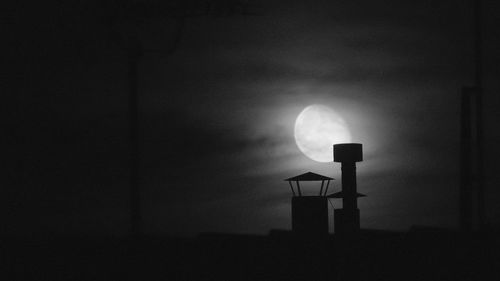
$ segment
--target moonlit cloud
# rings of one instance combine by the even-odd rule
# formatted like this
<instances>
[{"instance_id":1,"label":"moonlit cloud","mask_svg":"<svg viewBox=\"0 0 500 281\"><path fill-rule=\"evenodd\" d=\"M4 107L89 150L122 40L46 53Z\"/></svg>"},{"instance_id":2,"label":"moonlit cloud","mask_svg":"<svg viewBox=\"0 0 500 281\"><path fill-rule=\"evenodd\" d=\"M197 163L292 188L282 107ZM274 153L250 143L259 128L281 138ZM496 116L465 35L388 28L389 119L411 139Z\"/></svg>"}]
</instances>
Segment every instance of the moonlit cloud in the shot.
<instances>
[{"instance_id":1,"label":"moonlit cloud","mask_svg":"<svg viewBox=\"0 0 500 281\"><path fill-rule=\"evenodd\" d=\"M287 212L288 189L281 179L310 170L340 179L339 167L334 164L317 164L306 157L298 150L293 138L293 126L298 113L310 104L321 104L331 107L343 117L351 130L354 142L363 142L365 162L359 163L359 190L370 195L359 202L363 209L362 224L371 227L402 229L412 224L431 223L420 208L433 208L438 200L427 200L421 190L434 186L434 198L442 198L456 182L456 165L452 164L457 152L456 139L432 137L439 128L441 135L452 136L458 132L454 122L457 112L452 106L438 112L434 111L440 103L456 94L451 77L457 73L456 58L460 50L442 55L440 48L447 44L441 33L423 28L418 25L397 25L390 21L353 23L348 21L334 24L334 20L322 14L311 23L308 17L292 21L286 13L275 18L236 20L231 27L225 27L222 20L206 26L195 22L182 50L165 70L165 77L173 77L173 81L185 81L187 76L197 83L176 84L170 91L181 91L189 93L181 104L188 115L195 116L207 127L218 131L214 144L227 139L234 143L233 150L224 151L210 160L212 165L236 174L219 173L213 185L230 186L235 194L243 193L251 201L239 200L243 209L255 210L266 226L285 227L289 218L281 212ZM272 21L264 32L250 39L232 32L239 29L247 31L260 28L263 22ZM453 205L444 205L446 217L437 219L434 223L453 225ZM445 147L449 141L455 142L449 149L441 150L439 157L447 164L437 165L432 160L437 147ZM272 206L284 206L267 213L258 207L263 200ZM420 202L422 207L410 206L404 203L408 198L407 194L414 196L411 200ZM218 32L213 38L204 37L200 34L216 28ZM217 201L222 209L232 206L231 200ZM233 216L234 220L243 219L244 212ZM267 228L255 227L256 232L267 232ZM225 32L231 32L231 41L224 37ZM440 117L436 120L428 118L429 114ZM200 134L200 144L207 138ZM212 198L218 198L222 193L214 193ZM209 49L202 42L210 42ZM333 187L339 189L339 180ZM434 176L434 170L442 171Z\"/></svg>"}]
</instances>

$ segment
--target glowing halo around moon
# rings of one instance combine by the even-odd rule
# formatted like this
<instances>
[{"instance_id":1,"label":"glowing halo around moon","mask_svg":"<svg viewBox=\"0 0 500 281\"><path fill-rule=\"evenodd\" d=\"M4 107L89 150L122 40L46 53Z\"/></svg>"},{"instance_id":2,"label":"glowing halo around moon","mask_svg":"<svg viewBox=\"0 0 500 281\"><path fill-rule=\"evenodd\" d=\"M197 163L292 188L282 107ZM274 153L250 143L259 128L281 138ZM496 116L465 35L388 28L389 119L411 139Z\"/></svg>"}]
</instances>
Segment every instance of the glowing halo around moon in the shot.
<instances>
[{"instance_id":1,"label":"glowing halo around moon","mask_svg":"<svg viewBox=\"0 0 500 281\"><path fill-rule=\"evenodd\" d=\"M329 107L321 105L309 105L298 116L295 123L294 135L296 143L301 152L311 159L318 162L333 162L333 144L351 142L351 134L343 118Z\"/></svg>"}]
</instances>

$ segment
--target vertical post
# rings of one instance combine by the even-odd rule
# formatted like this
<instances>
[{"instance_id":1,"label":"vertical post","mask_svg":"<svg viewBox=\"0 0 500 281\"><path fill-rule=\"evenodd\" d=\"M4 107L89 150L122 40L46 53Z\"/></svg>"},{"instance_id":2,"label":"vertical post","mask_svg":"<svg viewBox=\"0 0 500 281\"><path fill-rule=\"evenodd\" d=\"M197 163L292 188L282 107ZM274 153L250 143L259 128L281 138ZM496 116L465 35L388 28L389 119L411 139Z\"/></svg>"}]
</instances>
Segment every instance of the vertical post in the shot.
<instances>
[{"instance_id":1,"label":"vertical post","mask_svg":"<svg viewBox=\"0 0 500 281\"><path fill-rule=\"evenodd\" d=\"M295 192L293 188L293 184L292 186L291 181L288 181L289 184L294 198L296 196Z\"/></svg>"},{"instance_id":2,"label":"vertical post","mask_svg":"<svg viewBox=\"0 0 500 281\"><path fill-rule=\"evenodd\" d=\"M343 208L348 212L354 212L357 208L357 192L356 171L356 167L355 162L342 162L341 165L342 177L341 182L342 180L342 191L344 196L343 199Z\"/></svg>"},{"instance_id":3,"label":"vertical post","mask_svg":"<svg viewBox=\"0 0 500 281\"><path fill-rule=\"evenodd\" d=\"M324 196L328 195L327 194L328 189L330 182L330 180L328 180L327 183L326 188L325 186Z\"/></svg>"},{"instance_id":4,"label":"vertical post","mask_svg":"<svg viewBox=\"0 0 500 281\"><path fill-rule=\"evenodd\" d=\"M300 186L298 179L296 182L299 196L303 196L302 195L301 191Z\"/></svg>"},{"instance_id":5,"label":"vertical post","mask_svg":"<svg viewBox=\"0 0 500 281\"><path fill-rule=\"evenodd\" d=\"M482 9L481 0L473 0L474 4L474 35L474 41L475 63L475 82L476 86L481 87L482 85L482 19L481 17L482 13Z\"/></svg>"},{"instance_id":6,"label":"vertical post","mask_svg":"<svg viewBox=\"0 0 500 281\"><path fill-rule=\"evenodd\" d=\"M130 206L131 234L134 236L140 236L142 232L141 195L139 184L139 111L138 84L138 68L139 60L142 55L142 47L140 41L134 37L129 43L128 55L129 67L129 130L130 152Z\"/></svg>"},{"instance_id":7,"label":"vertical post","mask_svg":"<svg viewBox=\"0 0 500 281\"><path fill-rule=\"evenodd\" d=\"M460 143L461 149L460 158L460 180L459 213L460 229L463 231L470 231L472 228L472 211L471 204L473 200L472 196L471 159L472 152L471 129L471 95L470 88L463 88L461 94L461 139Z\"/></svg>"},{"instance_id":8,"label":"vertical post","mask_svg":"<svg viewBox=\"0 0 500 281\"><path fill-rule=\"evenodd\" d=\"M477 162L477 213L478 225L481 229L485 223L484 218L484 174L483 170L484 166L483 139L483 110L482 75L483 77L482 68L482 17L481 19L482 9L481 0L474 0L474 18L475 40L475 91L474 91L476 98L476 117L477 155L476 154Z\"/></svg>"},{"instance_id":9,"label":"vertical post","mask_svg":"<svg viewBox=\"0 0 500 281\"><path fill-rule=\"evenodd\" d=\"M322 180L321 182L320 193L319 191L319 196L322 196L324 183L326 181Z\"/></svg>"},{"instance_id":10,"label":"vertical post","mask_svg":"<svg viewBox=\"0 0 500 281\"><path fill-rule=\"evenodd\" d=\"M474 53L474 87L463 87L461 97L461 159L460 171L461 175L460 192L460 209L459 213L460 227L463 231L479 230L485 225L484 208L484 163L483 140L483 98L482 85L483 81L482 64L482 43L481 0L473 0L473 9Z\"/></svg>"}]
</instances>

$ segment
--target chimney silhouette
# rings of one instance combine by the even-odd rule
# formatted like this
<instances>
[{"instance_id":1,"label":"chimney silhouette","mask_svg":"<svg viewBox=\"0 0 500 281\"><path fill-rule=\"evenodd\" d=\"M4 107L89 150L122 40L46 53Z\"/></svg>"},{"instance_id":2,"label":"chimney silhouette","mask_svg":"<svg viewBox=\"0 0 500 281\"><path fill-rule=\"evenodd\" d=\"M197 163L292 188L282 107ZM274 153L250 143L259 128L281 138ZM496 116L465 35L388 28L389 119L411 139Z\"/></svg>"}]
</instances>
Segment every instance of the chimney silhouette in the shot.
<instances>
[{"instance_id":1,"label":"chimney silhouette","mask_svg":"<svg viewBox=\"0 0 500 281\"><path fill-rule=\"evenodd\" d=\"M336 144L333 146L334 150L334 162L340 162L342 171L342 187L341 191L327 196L329 198L342 198L343 202L343 209L334 209L334 230L336 234L353 234L358 232L360 228L360 213L357 204L357 198L366 196L357 192L356 173L356 162L359 162L363 160L362 153L362 144L356 143L345 143L343 144Z\"/></svg>"},{"instance_id":2,"label":"chimney silhouette","mask_svg":"<svg viewBox=\"0 0 500 281\"><path fill-rule=\"evenodd\" d=\"M286 179L289 183L293 195L292 200L292 232L301 237L315 237L313 238L326 237L328 234L328 204L326 194L327 193L330 181L335 179L310 172L308 172L297 176ZM304 196L301 189L300 182L302 181L321 181L321 186L318 195L310 196ZM295 182L295 190L292 183Z\"/></svg>"}]
</instances>

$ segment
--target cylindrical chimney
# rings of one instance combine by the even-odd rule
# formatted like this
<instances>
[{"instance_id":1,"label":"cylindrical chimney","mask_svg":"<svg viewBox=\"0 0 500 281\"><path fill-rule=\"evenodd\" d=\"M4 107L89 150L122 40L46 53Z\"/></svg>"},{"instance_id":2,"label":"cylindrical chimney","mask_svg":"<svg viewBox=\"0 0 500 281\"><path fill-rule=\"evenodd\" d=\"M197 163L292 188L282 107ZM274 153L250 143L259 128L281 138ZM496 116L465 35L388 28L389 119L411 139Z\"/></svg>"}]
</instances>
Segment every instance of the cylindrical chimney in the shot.
<instances>
[{"instance_id":1,"label":"cylindrical chimney","mask_svg":"<svg viewBox=\"0 0 500 281\"><path fill-rule=\"evenodd\" d=\"M335 217L335 232L343 234L357 232L360 228L360 219L359 210L357 207L357 197L358 199L356 176L356 162L359 162L363 160L362 155L362 145L358 143L346 143L342 144L338 144L334 145L334 162L340 162L342 171L342 191L341 191L343 203L343 208L339 210L335 210L334 219Z\"/></svg>"}]
</instances>

